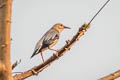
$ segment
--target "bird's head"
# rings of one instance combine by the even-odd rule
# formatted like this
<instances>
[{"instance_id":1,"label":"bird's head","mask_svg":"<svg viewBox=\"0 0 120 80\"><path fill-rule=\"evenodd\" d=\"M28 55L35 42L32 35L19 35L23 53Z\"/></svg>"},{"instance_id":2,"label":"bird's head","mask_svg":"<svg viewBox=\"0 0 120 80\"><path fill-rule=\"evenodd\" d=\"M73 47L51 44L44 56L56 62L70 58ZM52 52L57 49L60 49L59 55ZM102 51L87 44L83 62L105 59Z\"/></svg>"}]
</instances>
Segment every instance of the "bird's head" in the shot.
<instances>
[{"instance_id":1,"label":"bird's head","mask_svg":"<svg viewBox=\"0 0 120 80\"><path fill-rule=\"evenodd\" d=\"M72 29L69 27L67 27L62 24L58 23L54 25L53 28L60 32L65 29Z\"/></svg>"}]
</instances>

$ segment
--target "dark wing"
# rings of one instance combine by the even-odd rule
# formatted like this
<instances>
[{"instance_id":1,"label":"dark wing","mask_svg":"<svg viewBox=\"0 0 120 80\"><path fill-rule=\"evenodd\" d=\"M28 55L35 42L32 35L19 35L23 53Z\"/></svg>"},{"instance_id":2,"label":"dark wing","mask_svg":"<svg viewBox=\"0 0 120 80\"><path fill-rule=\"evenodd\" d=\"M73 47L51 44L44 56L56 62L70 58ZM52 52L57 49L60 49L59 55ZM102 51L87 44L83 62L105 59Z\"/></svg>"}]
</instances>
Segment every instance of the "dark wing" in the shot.
<instances>
[{"instance_id":1,"label":"dark wing","mask_svg":"<svg viewBox=\"0 0 120 80\"><path fill-rule=\"evenodd\" d=\"M53 44L55 40L59 39L59 33L57 31L53 30L54 31L49 31L49 33L45 35L45 37L43 41L43 43L41 49L42 50L44 48L48 47L52 44Z\"/></svg>"},{"instance_id":2,"label":"dark wing","mask_svg":"<svg viewBox=\"0 0 120 80\"><path fill-rule=\"evenodd\" d=\"M37 54L43 49L47 47L49 47L49 45L50 45L57 39L59 39L59 33L55 30L49 30L38 42L36 45L33 55L32 54L31 58Z\"/></svg>"}]
</instances>

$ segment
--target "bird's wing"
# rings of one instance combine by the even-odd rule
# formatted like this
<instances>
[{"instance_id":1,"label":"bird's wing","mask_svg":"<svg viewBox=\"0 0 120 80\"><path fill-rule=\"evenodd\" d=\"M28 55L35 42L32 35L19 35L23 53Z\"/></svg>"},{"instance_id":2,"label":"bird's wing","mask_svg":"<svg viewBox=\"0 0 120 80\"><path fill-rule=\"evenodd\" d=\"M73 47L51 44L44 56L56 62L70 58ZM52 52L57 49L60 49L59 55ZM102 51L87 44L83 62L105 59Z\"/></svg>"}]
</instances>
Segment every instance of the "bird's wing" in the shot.
<instances>
[{"instance_id":1,"label":"bird's wing","mask_svg":"<svg viewBox=\"0 0 120 80\"><path fill-rule=\"evenodd\" d=\"M39 53L38 52L41 48L43 43L44 37L44 35L37 43L35 47L34 51L38 51L35 53Z\"/></svg>"},{"instance_id":2,"label":"bird's wing","mask_svg":"<svg viewBox=\"0 0 120 80\"><path fill-rule=\"evenodd\" d=\"M57 39L59 39L59 32L55 30L50 30L45 36L44 41L43 39L43 44L50 45Z\"/></svg>"},{"instance_id":3,"label":"bird's wing","mask_svg":"<svg viewBox=\"0 0 120 80\"><path fill-rule=\"evenodd\" d=\"M49 30L37 43L35 47L33 55L32 54L31 58L35 55L39 53L40 49L47 47L53 43L56 39L59 39L59 32L58 32L55 30Z\"/></svg>"},{"instance_id":4,"label":"bird's wing","mask_svg":"<svg viewBox=\"0 0 120 80\"><path fill-rule=\"evenodd\" d=\"M37 43L35 47L34 51L31 57L31 59L34 55L38 54L40 49L41 49L44 37L44 35Z\"/></svg>"}]
</instances>

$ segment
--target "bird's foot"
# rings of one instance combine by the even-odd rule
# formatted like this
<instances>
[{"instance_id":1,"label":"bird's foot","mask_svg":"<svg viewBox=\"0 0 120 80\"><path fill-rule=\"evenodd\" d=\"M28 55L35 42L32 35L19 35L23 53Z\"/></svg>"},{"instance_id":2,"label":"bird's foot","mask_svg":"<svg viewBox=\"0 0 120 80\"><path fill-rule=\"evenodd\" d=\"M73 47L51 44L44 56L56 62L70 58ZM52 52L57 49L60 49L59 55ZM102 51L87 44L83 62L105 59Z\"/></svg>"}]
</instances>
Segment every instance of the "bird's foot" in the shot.
<instances>
[{"instance_id":1,"label":"bird's foot","mask_svg":"<svg viewBox=\"0 0 120 80\"><path fill-rule=\"evenodd\" d=\"M58 53L54 54L56 53L53 53L53 56L57 57L58 59L59 57Z\"/></svg>"},{"instance_id":2,"label":"bird's foot","mask_svg":"<svg viewBox=\"0 0 120 80\"><path fill-rule=\"evenodd\" d=\"M57 54L59 51L60 50L56 50Z\"/></svg>"},{"instance_id":3,"label":"bird's foot","mask_svg":"<svg viewBox=\"0 0 120 80\"><path fill-rule=\"evenodd\" d=\"M70 40L66 40L66 43L67 45L70 44Z\"/></svg>"}]
</instances>

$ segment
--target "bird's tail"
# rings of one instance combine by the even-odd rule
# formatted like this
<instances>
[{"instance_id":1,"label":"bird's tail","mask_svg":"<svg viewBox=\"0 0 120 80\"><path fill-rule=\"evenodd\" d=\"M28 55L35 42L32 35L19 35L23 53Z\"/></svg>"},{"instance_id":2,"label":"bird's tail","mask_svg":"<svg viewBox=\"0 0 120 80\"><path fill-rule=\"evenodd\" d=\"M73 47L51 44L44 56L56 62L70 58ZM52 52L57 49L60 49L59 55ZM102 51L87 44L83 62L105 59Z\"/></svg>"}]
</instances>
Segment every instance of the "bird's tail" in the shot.
<instances>
[{"instance_id":1,"label":"bird's tail","mask_svg":"<svg viewBox=\"0 0 120 80\"><path fill-rule=\"evenodd\" d=\"M35 50L31 57L30 58L34 57L37 53L38 55L38 50Z\"/></svg>"},{"instance_id":2,"label":"bird's tail","mask_svg":"<svg viewBox=\"0 0 120 80\"><path fill-rule=\"evenodd\" d=\"M35 55L34 52L30 58L30 59Z\"/></svg>"}]
</instances>

